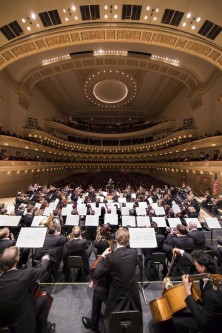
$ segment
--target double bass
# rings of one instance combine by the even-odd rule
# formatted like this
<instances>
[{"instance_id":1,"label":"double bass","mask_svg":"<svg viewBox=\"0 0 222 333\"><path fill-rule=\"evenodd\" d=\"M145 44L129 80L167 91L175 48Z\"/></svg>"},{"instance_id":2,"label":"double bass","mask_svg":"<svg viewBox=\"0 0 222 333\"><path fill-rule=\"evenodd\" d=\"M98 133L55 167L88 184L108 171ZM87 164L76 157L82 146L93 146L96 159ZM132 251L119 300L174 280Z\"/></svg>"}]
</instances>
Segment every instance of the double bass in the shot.
<instances>
[{"instance_id":1,"label":"double bass","mask_svg":"<svg viewBox=\"0 0 222 333\"><path fill-rule=\"evenodd\" d=\"M177 312L186 308L187 306L185 302L187 295L185 291L184 284L182 283L173 286L169 278L165 278L164 284L165 288L164 288L162 296L151 301L149 304L153 320L155 324L172 319L173 315ZM222 275L216 274L202 273L204 274L196 274L189 276L189 282L196 281L204 278L208 278L216 288L222 288ZM192 296L197 303L201 298L200 291L198 287L193 283L191 290ZM179 278L174 278L175 280L182 277L177 277Z\"/></svg>"}]
</instances>

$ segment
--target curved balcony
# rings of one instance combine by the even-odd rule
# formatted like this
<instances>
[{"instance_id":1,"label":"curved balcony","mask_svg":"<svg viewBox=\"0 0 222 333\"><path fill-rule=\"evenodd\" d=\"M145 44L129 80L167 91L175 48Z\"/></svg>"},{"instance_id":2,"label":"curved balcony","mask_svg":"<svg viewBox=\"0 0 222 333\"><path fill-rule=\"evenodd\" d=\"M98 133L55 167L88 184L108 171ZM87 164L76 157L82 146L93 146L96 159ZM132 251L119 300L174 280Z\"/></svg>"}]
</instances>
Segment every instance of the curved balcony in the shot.
<instances>
[{"instance_id":1,"label":"curved balcony","mask_svg":"<svg viewBox=\"0 0 222 333\"><path fill-rule=\"evenodd\" d=\"M45 125L47 129L52 130L56 130L69 135L82 138L87 138L90 136L91 139L107 141L113 140L117 141L121 140L139 138L147 137L152 135L158 133L171 130L171 131L175 128L176 122L177 121L171 121L160 123L154 126L145 128L145 129L122 133L111 133L107 134L95 132L93 132L89 130L80 130L76 128L71 127L59 122L47 120L45 120Z\"/></svg>"}]
</instances>

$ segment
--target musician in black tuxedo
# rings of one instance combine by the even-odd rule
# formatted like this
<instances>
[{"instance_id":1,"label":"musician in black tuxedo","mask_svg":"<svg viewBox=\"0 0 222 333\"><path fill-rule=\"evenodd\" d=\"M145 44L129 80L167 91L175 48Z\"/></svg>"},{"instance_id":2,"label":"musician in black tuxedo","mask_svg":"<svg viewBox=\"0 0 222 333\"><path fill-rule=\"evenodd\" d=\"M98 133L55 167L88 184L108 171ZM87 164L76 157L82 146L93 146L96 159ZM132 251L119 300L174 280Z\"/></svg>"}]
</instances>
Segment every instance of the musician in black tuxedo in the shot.
<instances>
[{"instance_id":1,"label":"musician in black tuxedo","mask_svg":"<svg viewBox=\"0 0 222 333\"><path fill-rule=\"evenodd\" d=\"M167 254L168 259L171 260L172 254L172 249L175 247L182 248L180 249L188 250L191 252L194 248L194 240L191 238L187 236L187 228L181 224L178 224L173 232L172 232L167 236L166 241L163 247L163 251Z\"/></svg>"},{"instance_id":2,"label":"musician in black tuxedo","mask_svg":"<svg viewBox=\"0 0 222 333\"><path fill-rule=\"evenodd\" d=\"M191 312L191 316L182 317L178 316L174 317L173 321L176 332L180 333L184 333L190 330L194 333L202 332L203 333L210 333L208 332L221 333L222 317L222 290L217 287L218 286L214 287L212 283L208 278L204 281L205 280L200 280L201 299L202 303L200 304L196 303L193 297L191 292L191 288L192 282L189 282L189 275L183 275L183 280L184 286L187 296L185 302L188 308ZM173 253L185 256L191 263L195 266L198 273L205 273L216 274L216 267L214 261L211 257L201 251L202 250L192 252L192 256L180 249L174 247Z\"/></svg>"},{"instance_id":3,"label":"musician in black tuxedo","mask_svg":"<svg viewBox=\"0 0 222 333\"><path fill-rule=\"evenodd\" d=\"M84 273L89 274L89 258L92 250L92 246L89 245L86 239L83 239L81 233L81 229L78 225L73 228L72 235L73 233L73 238L68 241L65 245L64 247L63 266L63 272L66 272L68 256L70 255L81 256L83 259L84 269Z\"/></svg>"},{"instance_id":4,"label":"musician in black tuxedo","mask_svg":"<svg viewBox=\"0 0 222 333\"><path fill-rule=\"evenodd\" d=\"M43 257L41 265L37 269L30 267L19 271L16 267L19 260L19 249L14 246L9 248L5 249L0 259L0 296L0 326L6 325L10 327L13 333L47 333L47 320L49 309L47 296L40 297L36 300L30 291L33 283L39 279L48 266L49 262L49 259L47 255Z\"/></svg>"},{"instance_id":5,"label":"musician in black tuxedo","mask_svg":"<svg viewBox=\"0 0 222 333\"><path fill-rule=\"evenodd\" d=\"M58 270L61 261L63 257L63 251L64 245L66 242L66 237L60 233L61 228L60 225L53 225L48 228L44 243L42 248L36 249L35 253L34 258L38 260L42 258L42 256L46 254L46 253L49 254L51 267L51 271L52 275L55 275Z\"/></svg>"},{"instance_id":6,"label":"musician in black tuxedo","mask_svg":"<svg viewBox=\"0 0 222 333\"><path fill-rule=\"evenodd\" d=\"M99 260L94 272L94 278L99 279L107 276L111 279L104 317L105 319L105 325L108 326L108 322L111 312L129 310L138 310L142 315L142 311L138 286L136 279L137 253L136 249L129 248L129 231L125 228L121 228L117 230L116 235L117 246L116 250L112 253L110 248L107 248L103 253Z\"/></svg>"},{"instance_id":7,"label":"musician in black tuxedo","mask_svg":"<svg viewBox=\"0 0 222 333\"><path fill-rule=\"evenodd\" d=\"M6 227L5 227L0 230L0 254L2 254L5 248L11 247L12 246L16 244L15 240L11 239L10 236L10 230Z\"/></svg>"},{"instance_id":8,"label":"musician in black tuxedo","mask_svg":"<svg viewBox=\"0 0 222 333\"><path fill-rule=\"evenodd\" d=\"M198 230L197 228L197 224L195 222L191 221L190 223L189 221L189 228L188 237L192 238L194 241L194 249L200 249L205 250L205 234L202 230Z\"/></svg>"}]
</instances>

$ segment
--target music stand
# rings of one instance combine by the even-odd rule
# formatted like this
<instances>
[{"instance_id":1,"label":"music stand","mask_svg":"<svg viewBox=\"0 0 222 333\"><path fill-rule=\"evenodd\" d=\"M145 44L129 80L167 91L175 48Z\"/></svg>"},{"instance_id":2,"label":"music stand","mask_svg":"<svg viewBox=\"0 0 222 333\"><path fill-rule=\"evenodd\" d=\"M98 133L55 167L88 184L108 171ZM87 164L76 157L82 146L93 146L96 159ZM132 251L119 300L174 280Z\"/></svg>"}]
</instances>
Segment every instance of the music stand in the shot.
<instances>
[{"instance_id":1,"label":"music stand","mask_svg":"<svg viewBox=\"0 0 222 333\"><path fill-rule=\"evenodd\" d=\"M33 249L38 248L42 248L44 243L45 238L46 236L47 228L41 228L35 227L29 228L23 227L25 228L21 228L16 244L17 247L22 248L30 248L32 252L32 266L34 266L34 256Z\"/></svg>"},{"instance_id":2,"label":"music stand","mask_svg":"<svg viewBox=\"0 0 222 333\"><path fill-rule=\"evenodd\" d=\"M133 248L139 249L144 248L155 248L157 247L157 243L154 228L129 228L130 238L130 247ZM144 286L143 279L144 269L142 253L139 255L140 263L139 262L140 270L141 290L144 300L145 304L148 304L146 298L145 294L144 289L149 286L150 282L149 282L145 285Z\"/></svg>"},{"instance_id":3,"label":"music stand","mask_svg":"<svg viewBox=\"0 0 222 333\"><path fill-rule=\"evenodd\" d=\"M205 218L205 220L207 224L208 228L212 229L211 230L211 244L213 240L213 230L216 229L220 229L221 227L221 226L217 218Z\"/></svg>"},{"instance_id":4,"label":"music stand","mask_svg":"<svg viewBox=\"0 0 222 333\"><path fill-rule=\"evenodd\" d=\"M133 333L137 332L138 333L142 333L143 329L143 322L141 313L138 311L124 311L120 312L114 312L110 315L109 324L109 332L122 333Z\"/></svg>"}]
</instances>

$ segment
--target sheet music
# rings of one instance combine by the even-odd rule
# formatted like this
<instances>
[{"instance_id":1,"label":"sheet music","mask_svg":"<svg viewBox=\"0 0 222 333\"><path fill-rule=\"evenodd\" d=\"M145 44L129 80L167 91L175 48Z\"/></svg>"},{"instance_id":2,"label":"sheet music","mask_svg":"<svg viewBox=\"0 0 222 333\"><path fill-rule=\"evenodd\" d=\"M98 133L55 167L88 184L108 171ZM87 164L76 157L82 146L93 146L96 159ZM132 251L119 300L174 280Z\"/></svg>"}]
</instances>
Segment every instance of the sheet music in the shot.
<instances>
[{"instance_id":1,"label":"sheet music","mask_svg":"<svg viewBox=\"0 0 222 333\"><path fill-rule=\"evenodd\" d=\"M169 218L167 219L169 224L171 228L175 228L178 224L181 224L181 222L180 218Z\"/></svg>"},{"instance_id":2,"label":"sheet music","mask_svg":"<svg viewBox=\"0 0 222 333\"><path fill-rule=\"evenodd\" d=\"M157 247L157 243L155 233L154 228L131 228L129 229L130 237L130 247L133 248L153 248Z\"/></svg>"},{"instance_id":3,"label":"sheet music","mask_svg":"<svg viewBox=\"0 0 222 333\"><path fill-rule=\"evenodd\" d=\"M129 214L129 207L121 207L121 215L124 216L128 216Z\"/></svg>"},{"instance_id":4,"label":"sheet music","mask_svg":"<svg viewBox=\"0 0 222 333\"><path fill-rule=\"evenodd\" d=\"M33 207L35 207L39 210L42 204L40 203L35 203L35 206Z\"/></svg>"},{"instance_id":5,"label":"sheet music","mask_svg":"<svg viewBox=\"0 0 222 333\"><path fill-rule=\"evenodd\" d=\"M205 220L207 224L210 229L217 229L221 228L221 226L217 218L205 218Z\"/></svg>"},{"instance_id":6,"label":"sheet music","mask_svg":"<svg viewBox=\"0 0 222 333\"><path fill-rule=\"evenodd\" d=\"M152 208L154 209L159 207L158 204L159 203L154 202L156 203L151 203Z\"/></svg>"},{"instance_id":7,"label":"sheet music","mask_svg":"<svg viewBox=\"0 0 222 333\"><path fill-rule=\"evenodd\" d=\"M150 227L150 220L149 216L138 216L136 217L137 223L137 227Z\"/></svg>"},{"instance_id":8,"label":"sheet music","mask_svg":"<svg viewBox=\"0 0 222 333\"><path fill-rule=\"evenodd\" d=\"M99 222L99 216L97 215L86 215L85 227L86 226L98 226Z\"/></svg>"},{"instance_id":9,"label":"sheet music","mask_svg":"<svg viewBox=\"0 0 222 333\"><path fill-rule=\"evenodd\" d=\"M158 227L167 227L165 218L163 217L152 217L152 221L157 223Z\"/></svg>"},{"instance_id":10,"label":"sheet music","mask_svg":"<svg viewBox=\"0 0 222 333\"><path fill-rule=\"evenodd\" d=\"M49 208L53 209L54 211L57 207L57 204L55 202L51 202L50 204L49 202Z\"/></svg>"},{"instance_id":11,"label":"sheet music","mask_svg":"<svg viewBox=\"0 0 222 333\"><path fill-rule=\"evenodd\" d=\"M73 209L72 207L63 207L62 210L61 214L62 212L62 216L67 216L69 213L70 215Z\"/></svg>"},{"instance_id":12,"label":"sheet music","mask_svg":"<svg viewBox=\"0 0 222 333\"><path fill-rule=\"evenodd\" d=\"M83 198L78 198L77 203L78 204L83 204L84 202ZM86 195L87 195L87 194L86 193Z\"/></svg>"},{"instance_id":13,"label":"sheet music","mask_svg":"<svg viewBox=\"0 0 222 333\"><path fill-rule=\"evenodd\" d=\"M53 215L53 211L54 209L50 207L46 207L43 213L44 216L50 216L50 214Z\"/></svg>"},{"instance_id":14,"label":"sheet music","mask_svg":"<svg viewBox=\"0 0 222 333\"><path fill-rule=\"evenodd\" d=\"M14 213L15 207L14 205L7 205L6 210L6 212L8 215L12 213L13 211Z\"/></svg>"},{"instance_id":15,"label":"sheet music","mask_svg":"<svg viewBox=\"0 0 222 333\"><path fill-rule=\"evenodd\" d=\"M44 216L34 216L34 218L32 222L31 227L46 227L43 225L38 225L43 221L47 222L48 217Z\"/></svg>"},{"instance_id":16,"label":"sheet music","mask_svg":"<svg viewBox=\"0 0 222 333\"><path fill-rule=\"evenodd\" d=\"M136 207L136 212L137 216L138 216L145 215L143 216L147 215L147 212L145 207Z\"/></svg>"},{"instance_id":17,"label":"sheet music","mask_svg":"<svg viewBox=\"0 0 222 333\"><path fill-rule=\"evenodd\" d=\"M151 205L153 202L153 201L152 197L150 197L149 196L148 201Z\"/></svg>"},{"instance_id":18,"label":"sheet music","mask_svg":"<svg viewBox=\"0 0 222 333\"><path fill-rule=\"evenodd\" d=\"M154 207L155 213L156 215L160 216L161 215L165 215L166 214L165 211L164 207L160 206L162 207Z\"/></svg>"},{"instance_id":19,"label":"sheet music","mask_svg":"<svg viewBox=\"0 0 222 333\"><path fill-rule=\"evenodd\" d=\"M21 219L21 216L7 215L0 215L0 226L11 227L16 226L14 227L18 226L19 223Z\"/></svg>"},{"instance_id":20,"label":"sheet music","mask_svg":"<svg viewBox=\"0 0 222 333\"><path fill-rule=\"evenodd\" d=\"M179 205L176 204L172 206L173 212L176 214L182 211L181 210L179 206Z\"/></svg>"},{"instance_id":21,"label":"sheet music","mask_svg":"<svg viewBox=\"0 0 222 333\"><path fill-rule=\"evenodd\" d=\"M77 211L79 215L86 215L87 211L87 207L83 204L78 205L80 204L78 204L77 207Z\"/></svg>"},{"instance_id":22,"label":"sheet music","mask_svg":"<svg viewBox=\"0 0 222 333\"><path fill-rule=\"evenodd\" d=\"M136 227L136 223L135 216L122 216L122 226L124 227L128 226L132 227Z\"/></svg>"},{"instance_id":23,"label":"sheet music","mask_svg":"<svg viewBox=\"0 0 222 333\"><path fill-rule=\"evenodd\" d=\"M139 207L142 208L147 208L147 202L138 202Z\"/></svg>"},{"instance_id":24,"label":"sheet music","mask_svg":"<svg viewBox=\"0 0 222 333\"><path fill-rule=\"evenodd\" d=\"M104 222L105 224L108 223L111 225L118 225L118 215L116 214L105 214L105 220Z\"/></svg>"},{"instance_id":25,"label":"sheet music","mask_svg":"<svg viewBox=\"0 0 222 333\"><path fill-rule=\"evenodd\" d=\"M100 207L96 207L94 208L95 214L96 215L100 216L101 214L101 205Z\"/></svg>"},{"instance_id":26,"label":"sheet music","mask_svg":"<svg viewBox=\"0 0 222 333\"><path fill-rule=\"evenodd\" d=\"M132 199L136 199L136 193L132 193L131 195Z\"/></svg>"},{"instance_id":27,"label":"sheet music","mask_svg":"<svg viewBox=\"0 0 222 333\"><path fill-rule=\"evenodd\" d=\"M202 228L202 227L198 219L199 218L185 218L186 224L189 225L189 222L195 222L197 224L197 228Z\"/></svg>"},{"instance_id":28,"label":"sheet music","mask_svg":"<svg viewBox=\"0 0 222 333\"><path fill-rule=\"evenodd\" d=\"M43 247L44 242L47 230L47 228L21 228L16 244L16 246L20 247L21 248L39 248Z\"/></svg>"},{"instance_id":29,"label":"sheet music","mask_svg":"<svg viewBox=\"0 0 222 333\"><path fill-rule=\"evenodd\" d=\"M126 202L126 207L130 208L128 209L133 209L134 203L132 202Z\"/></svg>"},{"instance_id":30,"label":"sheet music","mask_svg":"<svg viewBox=\"0 0 222 333\"><path fill-rule=\"evenodd\" d=\"M79 222L80 216L78 215L74 215L68 214L66 218L66 221L65 225L76 226L80 225L79 224Z\"/></svg>"},{"instance_id":31,"label":"sheet music","mask_svg":"<svg viewBox=\"0 0 222 333\"><path fill-rule=\"evenodd\" d=\"M126 198L124 197L119 197L118 200L119 203L126 203Z\"/></svg>"}]
</instances>

